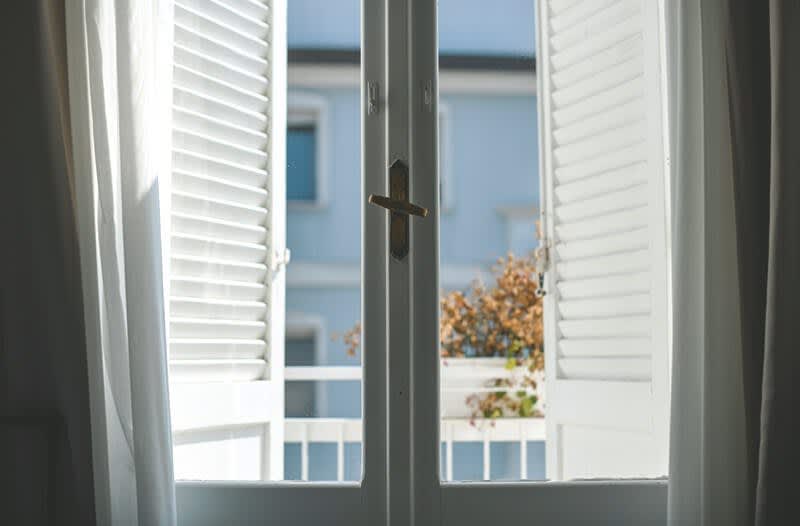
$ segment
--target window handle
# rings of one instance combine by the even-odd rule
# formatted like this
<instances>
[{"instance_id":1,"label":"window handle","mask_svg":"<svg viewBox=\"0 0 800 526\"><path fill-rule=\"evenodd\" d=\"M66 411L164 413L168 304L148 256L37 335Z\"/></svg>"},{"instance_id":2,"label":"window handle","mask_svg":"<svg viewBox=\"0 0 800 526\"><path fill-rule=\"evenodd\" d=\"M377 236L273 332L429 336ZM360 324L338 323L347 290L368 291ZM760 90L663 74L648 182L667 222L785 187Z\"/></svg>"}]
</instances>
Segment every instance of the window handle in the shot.
<instances>
[{"instance_id":1,"label":"window handle","mask_svg":"<svg viewBox=\"0 0 800 526\"><path fill-rule=\"evenodd\" d=\"M427 217L428 209L409 202L409 177L407 164L403 161L398 159L393 162L389 169L389 187L390 193L389 197L371 194L368 199L369 203L382 207L390 211L390 253L396 260L403 260L408 253L409 239L409 216Z\"/></svg>"},{"instance_id":2,"label":"window handle","mask_svg":"<svg viewBox=\"0 0 800 526\"><path fill-rule=\"evenodd\" d=\"M417 216L422 217L426 217L428 213L428 209L414 204L407 201L403 201L384 196L376 195L372 194L368 199L369 203L385 208L391 212Z\"/></svg>"}]
</instances>

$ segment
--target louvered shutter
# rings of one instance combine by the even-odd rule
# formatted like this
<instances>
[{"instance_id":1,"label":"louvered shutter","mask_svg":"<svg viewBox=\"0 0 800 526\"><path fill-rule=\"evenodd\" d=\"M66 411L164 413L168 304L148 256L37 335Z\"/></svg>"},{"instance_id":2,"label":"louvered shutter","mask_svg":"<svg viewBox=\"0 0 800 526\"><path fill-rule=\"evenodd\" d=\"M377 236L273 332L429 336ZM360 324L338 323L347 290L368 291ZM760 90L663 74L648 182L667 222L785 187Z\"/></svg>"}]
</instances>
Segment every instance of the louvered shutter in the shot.
<instances>
[{"instance_id":1,"label":"louvered shutter","mask_svg":"<svg viewBox=\"0 0 800 526\"><path fill-rule=\"evenodd\" d=\"M547 365L547 472L550 479L662 476L667 474L669 397L667 224L665 180L666 151L664 127L666 114L659 4L658 0L539 0L539 54L543 219L551 248L545 314L545 346Z\"/></svg>"},{"instance_id":2,"label":"louvered shutter","mask_svg":"<svg viewBox=\"0 0 800 526\"><path fill-rule=\"evenodd\" d=\"M282 477L283 445L283 375L284 281L281 261L285 248L285 0L176 0L174 5L173 160L170 213L169 326L170 381L177 478L229 479L265 479Z\"/></svg>"}]
</instances>

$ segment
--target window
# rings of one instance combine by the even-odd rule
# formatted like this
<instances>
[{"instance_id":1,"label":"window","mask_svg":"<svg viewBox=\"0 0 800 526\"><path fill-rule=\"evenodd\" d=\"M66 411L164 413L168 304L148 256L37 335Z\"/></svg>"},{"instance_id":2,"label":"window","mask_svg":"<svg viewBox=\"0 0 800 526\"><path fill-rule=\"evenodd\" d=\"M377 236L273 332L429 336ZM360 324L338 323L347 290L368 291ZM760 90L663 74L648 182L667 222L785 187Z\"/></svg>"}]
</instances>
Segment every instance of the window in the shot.
<instances>
[{"instance_id":1,"label":"window","mask_svg":"<svg viewBox=\"0 0 800 526\"><path fill-rule=\"evenodd\" d=\"M287 131L286 140L287 154L287 201L292 207L303 206L319 207L326 203L326 183L325 176L328 160L326 155L327 149L327 104L322 97L306 93L290 92L288 98Z\"/></svg>"},{"instance_id":2,"label":"window","mask_svg":"<svg viewBox=\"0 0 800 526\"><path fill-rule=\"evenodd\" d=\"M176 5L175 144L171 250L170 363L177 472L194 479L235 481L178 484L182 523L371 524L467 524L601 521L618 524L662 520L666 501L663 481L573 483L580 477L662 476L667 451L665 423L667 395L664 204L659 1L538 0L539 114L530 91L524 100L497 99L490 110L473 111L475 140L465 151L475 180L459 177L459 209L455 211L449 142L455 138L449 112L461 102L479 103L474 87L437 109L436 10L466 9L464 0L362 1L361 31L347 45L363 46L356 60L365 84L357 94L298 92L285 96L285 0L184 0ZM510 207L541 199L550 259L544 278L547 421L526 411L522 401L514 417L492 423L493 415L464 413L464 393L498 394L495 371L507 371L507 348L477 360L469 348L445 365L440 354L439 210L465 234L454 250L463 257L460 266L479 266L476 255L485 240L494 249L509 236L496 206L485 206L501 190ZM345 222L322 214L297 213L297 232L307 237L300 264L317 265L324 250L341 250L340 235L357 235L359 252L337 252L333 267L358 269L358 291L363 367L327 364L325 325L306 316L283 318L301 300L343 311L332 280L312 276L326 290L285 290L286 206L320 208L327 203L328 106L340 117L335 95L360 114L360 180ZM456 79L494 83L498 60L527 91L534 71L527 56L470 55L476 34L469 30L451 45L461 50ZM541 129L541 189L509 189L502 181L520 174L499 163L522 151L535 152ZM512 22L533 29L535 23L475 0L471 9L481 17L471 24L505 42ZM357 412L330 418L331 383L356 383ZM369 204L366 196L390 194L435 213L411 217ZM293 0L317 28L342 9L310 0ZM549 479L568 484L490 484L489 479ZM527 127L505 127L503 137L491 136L511 115L522 119ZM352 63L352 54L338 49L325 54ZM304 32L305 46L317 43L318 30ZM324 485L276 483L287 480L338 482ZM528 400L535 386L514 390ZM487 481L479 484L450 484L459 479ZM353 19L334 27L359 27ZM529 0L517 4L532 11Z\"/></svg>"}]
</instances>

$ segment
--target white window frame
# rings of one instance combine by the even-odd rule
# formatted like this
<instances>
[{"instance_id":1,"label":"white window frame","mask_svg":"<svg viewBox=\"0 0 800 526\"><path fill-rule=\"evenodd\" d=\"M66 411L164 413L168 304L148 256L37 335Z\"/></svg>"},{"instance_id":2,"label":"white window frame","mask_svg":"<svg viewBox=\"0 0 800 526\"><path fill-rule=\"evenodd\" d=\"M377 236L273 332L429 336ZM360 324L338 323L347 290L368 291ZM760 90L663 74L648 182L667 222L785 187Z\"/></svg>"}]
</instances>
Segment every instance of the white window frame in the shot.
<instances>
[{"instance_id":1,"label":"white window frame","mask_svg":"<svg viewBox=\"0 0 800 526\"><path fill-rule=\"evenodd\" d=\"M313 210L326 208L328 204L328 184L329 148L330 134L328 118L329 113L327 100L323 96L313 93L289 89L287 96L287 131L289 126L312 125L315 129L316 136L315 167L314 177L316 194L316 198L312 200L301 200L287 199L287 206L289 210Z\"/></svg>"},{"instance_id":2,"label":"white window frame","mask_svg":"<svg viewBox=\"0 0 800 526\"><path fill-rule=\"evenodd\" d=\"M452 126L452 109L451 105L440 100L438 109L439 115L439 177L442 183L440 200L441 206L441 214L447 214L452 213L456 204L456 194L453 165L454 158Z\"/></svg>"},{"instance_id":3,"label":"white window frame","mask_svg":"<svg viewBox=\"0 0 800 526\"><path fill-rule=\"evenodd\" d=\"M493 524L507 525L596 523L630 525L666 523L667 480L649 480L534 483L443 483L440 478L438 315L439 311L437 140L438 116L436 0L362 0L362 139L362 194L387 195L387 165L396 158L409 160L411 201L432 211L426 219L412 218L409 256L399 261L388 256L388 224L386 211L362 201L362 284L362 296L364 361L364 397L363 478L360 484L307 484L181 483L177 488L180 524L268 524L321 525L339 524L379 526ZM377 112L367 112L368 83L379 82ZM385 103L391 93L391 104Z\"/></svg>"},{"instance_id":4,"label":"white window frame","mask_svg":"<svg viewBox=\"0 0 800 526\"><path fill-rule=\"evenodd\" d=\"M371 283L370 287L362 287L362 307L363 317L362 344L370 348L369 356L363 359L364 378L362 382L363 429L362 480L356 483L346 482L335 483L212 481L176 481L178 525L246 524L311 526L333 524L352 525L377 525L385 521L387 492L386 445L386 358L387 324L386 285L387 262L380 247L387 246L387 217L384 211L368 204L365 198L362 202L362 283ZM361 116L363 133L362 178L362 194L386 194L386 111L370 114L363 111ZM362 87L370 80L386 78L385 44L386 6L383 1L362 0L362 48L370 50L362 59ZM272 0L271 49L286 50L286 0ZM286 83L285 60L276 59L271 83ZM278 112L286 103L282 96L269 101ZM285 163L284 156L276 153L274 161ZM286 128L283 113L276 124ZM366 100L364 87L360 96ZM281 208L273 213L286 212Z\"/></svg>"},{"instance_id":5,"label":"white window frame","mask_svg":"<svg viewBox=\"0 0 800 526\"><path fill-rule=\"evenodd\" d=\"M390 492L389 508L391 518L398 518L397 525L414 516L417 524L433 524L445 526L469 524L502 524L506 525L595 523L631 525L666 523L667 499L667 480L620 480L555 482L445 483L439 477L438 403L415 404L407 406L412 413L411 454L411 473L393 477L392 483L409 484L408 499L413 509L402 510L406 495L402 486L398 500L401 509L393 513L393 497ZM410 351L403 348L403 335L390 339L389 358L393 370L401 379L408 372L415 399L439 400L439 375L430 373L438 367L438 226L435 222L415 221L412 228L408 290L413 290L410 300L411 319L408 324ZM413 28L413 38L393 40L390 33L388 56L390 60L404 57L404 49L411 54L407 70L409 78L401 79L404 86L425 86L432 77L436 93L436 0L411 0L409 27ZM409 93L409 111L413 116L411 120L411 149L414 153L411 175L412 200L423 207L435 206L437 201L436 179L428 176L437 166L435 143L437 122L436 97L432 108L424 109L424 89ZM413 352L413 357L410 371L398 370L393 356L395 344L400 352ZM402 278L402 271L390 268L390 292L404 290L394 283L393 271ZM402 137L398 139L399 145L393 144L390 114L389 151L402 150ZM392 333L403 329L403 318L390 328ZM395 407L390 401L389 422L402 417L392 413ZM390 313L394 303L390 298ZM392 467L391 446L389 461Z\"/></svg>"}]
</instances>

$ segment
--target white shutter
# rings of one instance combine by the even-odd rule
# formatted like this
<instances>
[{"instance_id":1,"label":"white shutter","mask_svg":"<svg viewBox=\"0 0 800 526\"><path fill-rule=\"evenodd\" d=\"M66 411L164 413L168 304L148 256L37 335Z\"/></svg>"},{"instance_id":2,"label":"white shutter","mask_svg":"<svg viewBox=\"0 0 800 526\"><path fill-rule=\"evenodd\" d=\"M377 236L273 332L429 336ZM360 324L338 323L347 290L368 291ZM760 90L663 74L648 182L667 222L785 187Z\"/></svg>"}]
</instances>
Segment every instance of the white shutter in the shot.
<instances>
[{"instance_id":1,"label":"white shutter","mask_svg":"<svg viewBox=\"0 0 800 526\"><path fill-rule=\"evenodd\" d=\"M170 381L177 478L259 479L282 476L284 282L281 262L285 249L285 0L174 0L173 151L170 215L169 324Z\"/></svg>"},{"instance_id":2,"label":"white shutter","mask_svg":"<svg viewBox=\"0 0 800 526\"><path fill-rule=\"evenodd\" d=\"M669 397L668 282L666 191L665 103L660 2L656 0L539 0L539 54L543 221L551 247L545 313L547 453L547 477L557 480L577 478L662 476L667 474Z\"/></svg>"}]
</instances>

